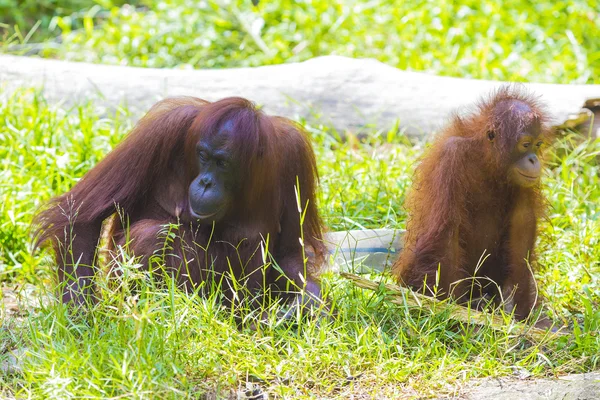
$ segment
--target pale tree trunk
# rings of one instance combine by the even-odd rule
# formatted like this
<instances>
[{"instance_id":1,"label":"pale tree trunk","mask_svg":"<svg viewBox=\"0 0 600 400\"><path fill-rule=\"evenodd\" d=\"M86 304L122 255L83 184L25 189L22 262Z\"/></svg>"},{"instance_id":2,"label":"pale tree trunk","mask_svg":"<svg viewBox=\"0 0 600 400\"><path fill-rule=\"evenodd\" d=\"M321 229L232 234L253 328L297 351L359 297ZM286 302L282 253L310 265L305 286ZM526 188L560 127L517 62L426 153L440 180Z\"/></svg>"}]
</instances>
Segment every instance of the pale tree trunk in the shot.
<instances>
[{"instance_id":1,"label":"pale tree trunk","mask_svg":"<svg viewBox=\"0 0 600 400\"><path fill-rule=\"evenodd\" d=\"M4 55L0 57L0 86L8 89L4 95L21 86L44 85L44 95L51 101L60 101L69 104L92 99L97 104L111 108L121 104L128 105L136 118L158 100L167 96L188 95L214 100L229 96L243 96L263 105L268 112L295 118L299 117L333 126L341 132L349 130L358 134L372 128L388 130L395 127L395 123L410 136L423 136L439 130L453 111L463 110L481 96L504 84L503 82L442 77L428 74L402 71L371 59L355 59L336 56L320 57L303 62L253 68L199 70L151 69L91 64ZM578 126L592 115L591 111L581 109L586 105L591 108L600 104L600 85L525 84L526 88L538 95L548 104L555 125Z\"/></svg>"}]
</instances>

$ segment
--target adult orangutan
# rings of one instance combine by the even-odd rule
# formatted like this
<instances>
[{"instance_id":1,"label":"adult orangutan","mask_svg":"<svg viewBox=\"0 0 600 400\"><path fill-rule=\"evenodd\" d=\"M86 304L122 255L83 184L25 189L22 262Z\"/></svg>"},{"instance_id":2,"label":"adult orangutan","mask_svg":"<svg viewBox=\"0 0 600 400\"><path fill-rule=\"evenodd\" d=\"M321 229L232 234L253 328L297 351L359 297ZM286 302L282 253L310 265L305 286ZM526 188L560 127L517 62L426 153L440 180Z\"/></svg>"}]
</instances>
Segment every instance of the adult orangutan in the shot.
<instances>
[{"instance_id":1,"label":"adult orangutan","mask_svg":"<svg viewBox=\"0 0 600 400\"><path fill-rule=\"evenodd\" d=\"M399 281L417 290L444 298L451 297L463 302L493 298L520 319L527 318L536 303L535 281L528 264L534 259L537 221L543 213L544 200L540 188L542 166L540 157L543 146L551 141L552 133L547 124L547 114L536 98L514 87L504 87L479 103L475 112L468 116L454 116L452 121L436 139L416 170L414 186L406 201L409 216L404 249L392 269Z\"/></svg>"},{"instance_id":2,"label":"adult orangutan","mask_svg":"<svg viewBox=\"0 0 600 400\"><path fill-rule=\"evenodd\" d=\"M52 242L57 262L63 302L81 303L94 294L95 256L103 221L115 213L117 206L124 218L114 218L110 233L114 247L124 245L150 269L159 265L172 274L180 285L192 289L203 283L219 282L228 299L233 297L233 279L251 292L274 287L280 290L303 289L306 296L299 298L302 304L320 299L320 288L317 277L324 254L321 223L316 204L315 191L318 178L315 157L307 135L300 126L285 118L268 116L247 100L233 97L211 103L197 98L174 98L159 102L142 118L125 140L92 169L67 193L53 199L35 218L38 245L47 241Z\"/></svg>"}]
</instances>

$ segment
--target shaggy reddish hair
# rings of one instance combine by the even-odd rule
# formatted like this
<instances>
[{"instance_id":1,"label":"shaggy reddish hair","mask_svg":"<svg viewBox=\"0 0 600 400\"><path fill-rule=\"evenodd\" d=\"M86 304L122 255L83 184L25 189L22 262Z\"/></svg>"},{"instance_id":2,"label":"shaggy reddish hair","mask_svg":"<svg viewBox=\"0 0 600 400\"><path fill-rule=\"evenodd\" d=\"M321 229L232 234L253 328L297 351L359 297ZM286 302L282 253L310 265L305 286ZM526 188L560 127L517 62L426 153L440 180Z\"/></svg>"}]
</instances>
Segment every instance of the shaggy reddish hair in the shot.
<instances>
[{"instance_id":1,"label":"shaggy reddish hair","mask_svg":"<svg viewBox=\"0 0 600 400\"><path fill-rule=\"evenodd\" d=\"M526 260L533 261L537 221L543 215L544 201L538 185L528 188L513 185L509 178L509 170L513 165L513 153L520 138L526 133L545 143L551 143L553 135L547 124L548 116L538 99L516 87L503 87L478 103L473 112L465 116L454 115L451 122L436 138L416 169L413 187L407 197L405 205L409 216L403 251L391 270L401 282L415 289L432 294L437 285L437 295L443 297L451 296L467 302L474 278L482 278L479 284L485 288L477 295L490 295L500 297L500 293L490 288L489 279L499 285L505 297L516 289L513 300L517 304L516 313L519 318L526 318L534 304L534 284ZM479 270L475 269L484 252L489 255Z\"/></svg>"},{"instance_id":2,"label":"shaggy reddish hair","mask_svg":"<svg viewBox=\"0 0 600 400\"><path fill-rule=\"evenodd\" d=\"M37 244L52 242L57 261L60 281L64 283L62 300L82 302L93 290L92 280L97 268L95 254L103 221L115 213L117 207L121 209L129 225L127 230L119 221L113 223L109 234L116 246L125 245L146 264L163 249L167 236L165 226L176 225L177 237L169 246L171 250L160 261L185 286L194 287L213 277L231 273L252 291L266 285L280 287L282 282L306 288L315 298L319 296L318 274L324 257L321 222L317 209L315 193L318 179L315 157L307 135L301 126L285 118L268 116L247 99L233 97L211 103L200 99L187 97L164 100L156 104L138 123L126 139L91 170L68 192L51 200L35 219ZM232 125L223 148L239 166L235 180L239 182L225 221L202 225L191 215L188 194L190 184L199 173L196 145L201 139L215 135L225 123ZM268 265L266 276L257 273L264 268L263 250L271 255L280 272ZM299 207L306 213L301 226Z\"/></svg>"}]
</instances>

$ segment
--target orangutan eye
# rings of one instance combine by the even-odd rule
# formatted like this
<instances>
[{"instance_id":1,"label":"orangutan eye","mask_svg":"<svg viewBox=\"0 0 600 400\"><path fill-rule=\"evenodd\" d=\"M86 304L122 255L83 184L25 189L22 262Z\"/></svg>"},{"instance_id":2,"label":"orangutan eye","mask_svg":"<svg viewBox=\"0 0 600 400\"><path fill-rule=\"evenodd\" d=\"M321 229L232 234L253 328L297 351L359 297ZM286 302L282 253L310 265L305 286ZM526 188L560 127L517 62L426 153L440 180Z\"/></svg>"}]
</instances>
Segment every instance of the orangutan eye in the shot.
<instances>
[{"instance_id":1,"label":"orangutan eye","mask_svg":"<svg viewBox=\"0 0 600 400\"><path fill-rule=\"evenodd\" d=\"M487 132L487 136L489 140L489 141L493 141L493 140L495 137L495 132L493 131L489 131Z\"/></svg>"},{"instance_id":2,"label":"orangutan eye","mask_svg":"<svg viewBox=\"0 0 600 400\"><path fill-rule=\"evenodd\" d=\"M208 161L208 156L206 152L204 151L199 151L198 154L198 159L203 163Z\"/></svg>"},{"instance_id":3,"label":"orangutan eye","mask_svg":"<svg viewBox=\"0 0 600 400\"><path fill-rule=\"evenodd\" d=\"M542 146L543 142L541 141L539 142L535 145L539 148Z\"/></svg>"},{"instance_id":4,"label":"orangutan eye","mask_svg":"<svg viewBox=\"0 0 600 400\"><path fill-rule=\"evenodd\" d=\"M531 144L530 142L526 142L522 144L523 147L527 149L528 148L529 148Z\"/></svg>"},{"instance_id":5,"label":"orangutan eye","mask_svg":"<svg viewBox=\"0 0 600 400\"><path fill-rule=\"evenodd\" d=\"M227 168L229 166L229 162L227 160L219 159L216 161L216 165L221 168Z\"/></svg>"}]
</instances>

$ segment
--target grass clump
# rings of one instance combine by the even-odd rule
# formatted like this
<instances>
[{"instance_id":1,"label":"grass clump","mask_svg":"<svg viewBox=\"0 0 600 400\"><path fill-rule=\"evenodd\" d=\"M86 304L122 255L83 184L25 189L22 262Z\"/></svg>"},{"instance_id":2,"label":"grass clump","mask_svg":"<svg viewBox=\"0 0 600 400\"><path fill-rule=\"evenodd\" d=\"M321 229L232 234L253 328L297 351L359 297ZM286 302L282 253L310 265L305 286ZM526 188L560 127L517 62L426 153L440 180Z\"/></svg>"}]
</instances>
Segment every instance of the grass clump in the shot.
<instances>
[{"instance_id":1,"label":"grass clump","mask_svg":"<svg viewBox=\"0 0 600 400\"><path fill-rule=\"evenodd\" d=\"M37 47L44 56L72 60L147 67L210 68L255 66L300 61L322 55L335 54L354 57L371 57L399 68L452 76L519 81L566 83L600 83L600 42L594 39L600 35L600 3L577 0L550 2L532 2L524 0L501 0L450 2L427 0L404 2L389 0L360 1L350 0L263 1L255 8L249 0L209 0L192 4L183 0L143 0L140 8L126 5L101 12L98 6L76 14L59 16L54 21L59 37Z\"/></svg>"},{"instance_id":2,"label":"grass clump","mask_svg":"<svg viewBox=\"0 0 600 400\"><path fill-rule=\"evenodd\" d=\"M238 326L231 312L220 307L216 297L205 299L186 295L172 288L158 290L151 282L141 286L141 295L117 300L104 300L83 317L69 316L65 307L56 304L38 310L28 318L26 327L13 329L14 335L20 337L14 345L26 348L21 372L10 377L0 375L0 379L14 379L12 388L17 396L38 398L79 396L101 398L122 396L174 398L215 395L220 399L238 393L265 393L270 396L346 398L352 394L394 396L410 393L429 395L450 390L452 386L474 377L505 375L517 366L534 374L580 370L587 367L574 365L585 359L572 354L579 346L566 340L546 340L532 345L513 335L486 327L477 329L452 322L444 312L390 305L378 294L364 292L329 275L326 280L328 294L335 299L335 317L319 321L301 320L282 323L275 318L275 310L268 309L269 319L255 330ZM580 336L587 341L595 340L588 331ZM112 293L105 291L106 299Z\"/></svg>"},{"instance_id":3,"label":"grass clump","mask_svg":"<svg viewBox=\"0 0 600 400\"><path fill-rule=\"evenodd\" d=\"M35 90L24 89L10 97L7 101L0 102L0 119L5 122L0 127L0 244L0 278L13 278L17 273L20 278L30 281L35 275L32 267L38 263L31 256L29 225L33 214L42 202L53 196L69 190L71 186L117 143L131 124L124 121L123 114L117 113L109 119L99 117L91 105L75 107L70 109L50 108Z\"/></svg>"},{"instance_id":4,"label":"grass clump","mask_svg":"<svg viewBox=\"0 0 600 400\"><path fill-rule=\"evenodd\" d=\"M111 7L121 6L126 2L122 0L13 0L1 0L0 5L0 48L13 45L12 49L18 51L22 50L29 51L33 48L39 50L45 46L29 46L27 43L51 39L59 32L56 28L57 16L59 19L68 18L72 23L71 28L82 28L83 17L91 10L98 10ZM136 0L130 0L131 4Z\"/></svg>"},{"instance_id":5,"label":"grass clump","mask_svg":"<svg viewBox=\"0 0 600 400\"><path fill-rule=\"evenodd\" d=\"M162 285L126 272L111 286L100 280L103 299L85 315L74 315L55 301L43 301L36 307L0 310L0 365L8 361L11 352L21 352L19 369L0 368L0 394L8 396L39 398L78 397L149 397L172 398L266 393L270 396L294 397L347 398L352 395L395 397L403 395L431 396L451 392L470 378L511 374L516 369L538 376L589 371L600 368L600 311L600 245L600 217L596 205L600 198L599 166L600 142L565 135L549 155L550 168L545 179L550 208L540 236L538 282L553 318L568 325L572 333L566 337L529 341L506 330L455 323L444 310L391 304L382 293L364 291L335 275L325 274L323 284L332 304L332 316L319 321L298 319L285 324L276 318L277 307L266 307L267 321L250 330L251 316L240 326L231 311L222 307L216 296L204 298L179 292L170 282ZM51 296L52 263L43 254L31 256L27 228L35 209L47 198L65 191L117 143L130 128L125 109L111 115L88 104L66 109L47 105L35 91L23 89L0 104L0 117L7 122L0 127L0 204L1 279L4 285L19 288L30 281L42 299ZM410 181L414 165L427 143L419 142L413 147L407 138L393 132L364 131L364 137L340 141L335 132L324 126L308 127L313 137L321 176L320 207L331 230L387 227L403 228L405 216L401 206ZM135 277L137 292L123 291ZM122 270L136 265L123 262ZM375 274L370 279L388 279Z\"/></svg>"}]
</instances>

